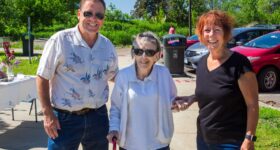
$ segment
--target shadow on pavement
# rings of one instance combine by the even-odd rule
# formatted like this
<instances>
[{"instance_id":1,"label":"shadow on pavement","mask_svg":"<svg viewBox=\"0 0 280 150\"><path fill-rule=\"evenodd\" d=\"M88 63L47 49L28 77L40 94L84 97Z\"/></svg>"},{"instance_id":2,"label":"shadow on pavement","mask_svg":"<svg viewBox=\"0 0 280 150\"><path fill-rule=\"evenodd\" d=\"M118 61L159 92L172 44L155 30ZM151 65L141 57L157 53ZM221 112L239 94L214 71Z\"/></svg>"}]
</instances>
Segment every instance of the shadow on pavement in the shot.
<instances>
[{"instance_id":1,"label":"shadow on pavement","mask_svg":"<svg viewBox=\"0 0 280 150\"><path fill-rule=\"evenodd\" d=\"M24 121L19 125L14 128L10 129L9 130L9 125L1 120L0 121L0 126L2 131L6 130L4 133L0 134L0 148L12 150L21 150L25 149L42 148L46 148L47 146L47 136L44 131L43 126L41 121L37 123L33 121Z\"/></svg>"}]
</instances>

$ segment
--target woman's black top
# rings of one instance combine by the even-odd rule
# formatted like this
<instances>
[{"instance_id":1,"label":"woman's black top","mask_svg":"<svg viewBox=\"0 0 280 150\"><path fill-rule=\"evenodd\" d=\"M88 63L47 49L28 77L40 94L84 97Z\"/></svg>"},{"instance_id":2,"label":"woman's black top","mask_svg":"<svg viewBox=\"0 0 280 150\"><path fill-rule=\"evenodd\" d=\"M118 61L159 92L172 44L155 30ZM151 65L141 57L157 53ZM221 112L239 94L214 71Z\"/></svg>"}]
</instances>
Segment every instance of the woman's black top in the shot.
<instances>
[{"instance_id":1,"label":"woman's black top","mask_svg":"<svg viewBox=\"0 0 280 150\"><path fill-rule=\"evenodd\" d=\"M238 53L233 52L231 56L222 64L217 68L211 71L208 70L207 63L207 59L208 55L204 56L199 63L196 71L197 77L195 94L197 98L198 102L199 110L199 115L197 120L198 134L202 136L206 143L216 144L223 143L234 143L238 142L243 141L246 132L247 110L244 98L239 88L238 81L241 75L249 71L252 71L252 67L248 59L244 56Z\"/></svg>"}]
</instances>

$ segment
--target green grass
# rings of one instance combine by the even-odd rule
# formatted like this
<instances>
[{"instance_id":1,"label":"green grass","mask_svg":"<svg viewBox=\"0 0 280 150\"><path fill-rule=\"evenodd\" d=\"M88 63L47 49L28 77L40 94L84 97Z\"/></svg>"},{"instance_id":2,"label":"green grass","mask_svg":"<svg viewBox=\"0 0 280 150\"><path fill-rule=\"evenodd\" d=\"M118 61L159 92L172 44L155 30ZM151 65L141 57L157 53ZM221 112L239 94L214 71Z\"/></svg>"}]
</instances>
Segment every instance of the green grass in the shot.
<instances>
[{"instance_id":1,"label":"green grass","mask_svg":"<svg viewBox=\"0 0 280 150\"><path fill-rule=\"evenodd\" d=\"M23 45L22 46L22 41L15 41L11 42L11 48L9 49L22 49ZM37 45L36 43L32 43L34 44L33 47L34 50L42 50L44 48L43 45Z\"/></svg>"},{"instance_id":2,"label":"green grass","mask_svg":"<svg viewBox=\"0 0 280 150\"><path fill-rule=\"evenodd\" d=\"M259 150L276 150L280 149L280 111L275 110L270 108L261 107L260 112L259 125L258 123L257 131L256 135L258 136L257 142L255 144L256 149Z\"/></svg>"},{"instance_id":3,"label":"green grass","mask_svg":"<svg viewBox=\"0 0 280 150\"><path fill-rule=\"evenodd\" d=\"M19 60L22 62L16 67L14 67L14 72L15 74L20 73L22 73L26 75L35 75L36 73L39 62L39 57L34 56L33 58L32 56L31 62L30 64L28 59L23 59Z\"/></svg>"},{"instance_id":4,"label":"green grass","mask_svg":"<svg viewBox=\"0 0 280 150\"><path fill-rule=\"evenodd\" d=\"M36 75L37 68L39 63L40 56L33 56L31 59L31 63L30 63L28 58L25 57L24 59L19 57L15 57L21 62L18 65L13 67L13 71L16 76L18 74L16 73L21 73L27 75ZM5 66L3 69L4 73L6 70Z\"/></svg>"}]
</instances>

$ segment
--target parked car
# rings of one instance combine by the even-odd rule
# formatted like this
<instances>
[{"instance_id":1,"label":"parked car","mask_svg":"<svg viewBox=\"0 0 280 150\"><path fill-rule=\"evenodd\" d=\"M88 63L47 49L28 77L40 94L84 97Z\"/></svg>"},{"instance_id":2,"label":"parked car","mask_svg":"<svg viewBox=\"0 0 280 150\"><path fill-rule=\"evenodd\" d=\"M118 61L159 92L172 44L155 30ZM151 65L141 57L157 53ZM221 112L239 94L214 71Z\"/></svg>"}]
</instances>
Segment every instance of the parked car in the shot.
<instances>
[{"instance_id":1,"label":"parked car","mask_svg":"<svg viewBox=\"0 0 280 150\"><path fill-rule=\"evenodd\" d=\"M187 37L186 44L186 48L198 42L199 42L198 36L197 35L193 35L189 37Z\"/></svg>"},{"instance_id":2,"label":"parked car","mask_svg":"<svg viewBox=\"0 0 280 150\"><path fill-rule=\"evenodd\" d=\"M280 24L257 24L252 27L264 27L278 29L279 31L280 27Z\"/></svg>"},{"instance_id":3,"label":"parked car","mask_svg":"<svg viewBox=\"0 0 280 150\"><path fill-rule=\"evenodd\" d=\"M233 38L228 42L227 47L230 48L234 47L238 45L242 45L247 42L255 38L270 32L274 31L276 30L272 28L260 27L249 27L245 28L235 28L232 30L232 34ZM202 43L198 42L194 44L186 49L185 52L184 62L187 67L191 68L196 69L198 61L205 55L208 54L208 50Z\"/></svg>"},{"instance_id":4,"label":"parked car","mask_svg":"<svg viewBox=\"0 0 280 150\"><path fill-rule=\"evenodd\" d=\"M259 88L262 91L271 91L275 89L279 83L280 71L280 31L277 31L270 33L257 38L246 43L242 46L238 46L231 49L232 50L240 53L248 57L252 65L253 69L257 76Z\"/></svg>"}]
</instances>

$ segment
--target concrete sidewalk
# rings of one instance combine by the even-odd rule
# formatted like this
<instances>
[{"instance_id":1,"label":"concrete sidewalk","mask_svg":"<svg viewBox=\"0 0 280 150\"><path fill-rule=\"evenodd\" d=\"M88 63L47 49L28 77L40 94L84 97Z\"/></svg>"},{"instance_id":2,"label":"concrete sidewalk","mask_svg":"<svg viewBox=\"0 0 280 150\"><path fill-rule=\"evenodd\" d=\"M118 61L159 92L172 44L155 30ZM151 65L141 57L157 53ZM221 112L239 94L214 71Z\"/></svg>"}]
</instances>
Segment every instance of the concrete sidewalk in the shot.
<instances>
[{"instance_id":1,"label":"concrete sidewalk","mask_svg":"<svg viewBox=\"0 0 280 150\"><path fill-rule=\"evenodd\" d=\"M12 121L11 111L10 109L2 110L0 112L0 149L14 150L18 150L35 149L33 150L47 149L47 136L44 131L43 127L42 116L38 116L38 121L36 124L34 114L35 116L34 109L31 115L28 115L29 110L31 103L21 103L15 107L15 121ZM196 104L195 104L186 111L177 113L174 113L174 117L175 131L173 139L171 143L171 150L193 150L197 148L195 148L196 126L196 118L198 114L198 108ZM178 95L189 95L194 93L195 85L195 76L187 74L189 75L185 77L174 78L178 91ZM129 48L122 48L118 49L119 61L120 68L129 65L132 61L130 54ZM110 91L112 88L114 84L110 83ZM38 111L40 111L39 101L38 104ZM108 107L110 107L110 103L107 103ZM112 149L110 145L110 149Z\"/></svg>"}]
</instances>

